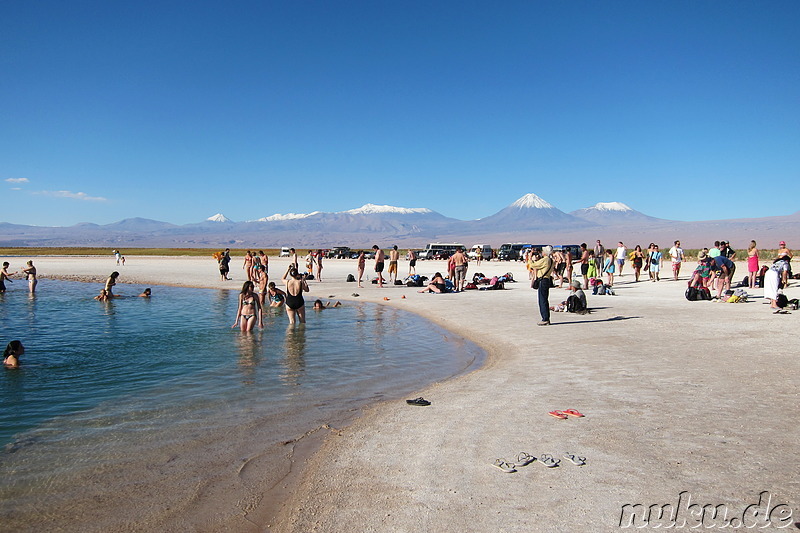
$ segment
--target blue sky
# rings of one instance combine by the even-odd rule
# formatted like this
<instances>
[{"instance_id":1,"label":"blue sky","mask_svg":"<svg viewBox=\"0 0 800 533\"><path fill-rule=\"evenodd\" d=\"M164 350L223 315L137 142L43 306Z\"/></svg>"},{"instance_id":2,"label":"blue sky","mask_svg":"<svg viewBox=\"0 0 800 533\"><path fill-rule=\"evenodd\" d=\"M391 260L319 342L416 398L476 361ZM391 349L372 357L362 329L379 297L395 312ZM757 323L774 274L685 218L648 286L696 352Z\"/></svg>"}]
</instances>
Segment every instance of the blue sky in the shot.
<instances>
[{"instance_id":1,"label":"blue sky","mask_svg":"<svg viewBox=\"0 0 800 533\"><path fill-rule=\"evenodd\" d=\"M800 1L756 1L338 2L98 2L78 1L0 2L0 186L4 192L0 222L65 226L80 222L106 223L137 216L181 224L200 221L220 211L235 220L250 220L276 213L347 210L369 203L430 208L453 218L472 219L491 215L531 191L564 211L616 200L654 217L691 220L787 215L797 211L800 177Z\"/></svg>"}]
</instances>

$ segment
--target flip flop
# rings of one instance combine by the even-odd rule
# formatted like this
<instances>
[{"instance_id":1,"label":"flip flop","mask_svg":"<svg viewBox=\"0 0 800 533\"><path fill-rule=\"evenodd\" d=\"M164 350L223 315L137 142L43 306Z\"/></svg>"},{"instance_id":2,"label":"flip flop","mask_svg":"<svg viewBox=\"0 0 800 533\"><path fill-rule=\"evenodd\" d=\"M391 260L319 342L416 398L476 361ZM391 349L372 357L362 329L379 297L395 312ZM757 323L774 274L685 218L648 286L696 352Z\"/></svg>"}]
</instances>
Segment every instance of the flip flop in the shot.
<instances>
[{"instance_id":1,"label":"flip flop","mask_svg":"<svg viewBox=\"0 0 800 533\"><path fill-rule=\"evenodd\" d=\"M548 413L550 415L556 418L561 419L567 419L568 417L565 413L561 411L556 410Z\"/></svg>"},{"instance_id":2,"label":"flip flop","mask_svg":"<svg viewBox=\"0 0 800 533\"><path fill-rule=\"evenodd\" d=\"M540 463L549 468L559 467L560 460L554 459L552 455L548 454L543 454L537 459Z\"/></svg>"},{"instance_id":3,"label":"flip flop","mask_svg":"<svg viewBox=\"0 0 800 533\"><path fill-rule=\"evenodd\" d=\"M407 404L411 405L422 406L427 406L431 405L431 402L421 397L411 400L406 400Z\"/></svg>"},{"instance_id":4,"label":"flip flop","mask_svg":"<svg viewBox=\"0 0 800 533\"><path fill-rule=\"evenodd\" d=\"M494 463L493 466L507 473L513 473L517 471L513 464L509 463L508 462L498 458Z\"/></svg>"},{"instance_id":5,"label":"flip flop","mask_svg":"<svg viewBox=\"0 0 800 533\"><path fill-rule=\"evenodd\" d=\"M586 458L584 457L578 456L574 454L565 454L564 457L565 458L577 466L584 466L586 463Z\"/></svg>"},{"instance_id":6,"label":"flip flop","mask_svg":"<svg viewBox=\"0 0 800 533\"><path fill-rule=\"evenodd\" d=\"M515 463L512 465L515 467L521 467L526 466L537 459L531 455L526 452L520 452Z\"/></svg>"},{"instance_id":7,"label":"flip flop","mask_svg":"<svg viewBox=\"0 0 800 533\"><path fill-rule=\"evenodd\" d=\"M575 417L583 417L586 416L582 414L578 411L574 409L569 409L561 411L563 414Z\"/></svg>"}]
</instances>

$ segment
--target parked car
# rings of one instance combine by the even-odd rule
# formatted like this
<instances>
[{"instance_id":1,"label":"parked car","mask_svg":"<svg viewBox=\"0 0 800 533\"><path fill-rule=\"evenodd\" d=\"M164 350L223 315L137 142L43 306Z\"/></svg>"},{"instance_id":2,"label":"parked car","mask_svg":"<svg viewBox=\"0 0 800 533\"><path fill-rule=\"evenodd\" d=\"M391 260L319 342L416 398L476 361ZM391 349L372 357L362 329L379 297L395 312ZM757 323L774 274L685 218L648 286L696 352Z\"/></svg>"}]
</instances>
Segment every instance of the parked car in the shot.
<instances>
[{"instance_id":1,"label":"parked car","mask_svg":"<svg viewBox=\"0 0 800 533\"><path fill-rule=\"evenodd\" d=\"M507 243L502 245L498 254L498 260L505 261L518 261L523 259L523 248L529 248L533 245L525 243Z\"/></svg>"},{"instance_id":2,"label":"parked car","mask_svg":"<svg viewBox=\"0 0 800 533\"><path fill-rule=\"evenodd\" d=\"M349 258L351 255L351 249L348 247L334 247L333 249L329 250L326 256L328 258L335 258L340 259Z\"/></svg>"},{"instance_id":3,"label":"parked car","mask_svg":"<svg viewBox=\"0 0 800 533\"><path fill-rule=\"evenodd\" d=\"M290 248L288 247L282 247L279 254L279 257L289 257L290 255Z\"/></svg>"}]
</instances>

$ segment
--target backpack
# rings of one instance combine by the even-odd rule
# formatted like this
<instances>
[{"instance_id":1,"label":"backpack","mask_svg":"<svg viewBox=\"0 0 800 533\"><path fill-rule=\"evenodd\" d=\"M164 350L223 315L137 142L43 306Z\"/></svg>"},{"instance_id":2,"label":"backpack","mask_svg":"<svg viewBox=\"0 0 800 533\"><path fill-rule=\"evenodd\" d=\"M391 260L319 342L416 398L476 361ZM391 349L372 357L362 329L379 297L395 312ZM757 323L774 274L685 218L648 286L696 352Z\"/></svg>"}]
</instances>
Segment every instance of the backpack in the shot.
<instances>
[{"instance_id":1,"label":"backpack","mask_svg":"<svg viewBox=\"0 0 800 533\"><path fill-rule=\"evenodd\" d=\"M695 301L699 300L698 288L694 287L688 287L685 293L685 296L687 300L691 301Z\"/></svg>"},{"instance_id":2,"label":"backpack","mask_svg":"<svg viewBox=\"0 0 800 533\"><path fill-rule=\"evenodd\" d=\"M706 287L697 287L698 295L698 300L705 300L709 301L712 299L710 290Z\"/></svg>"},{"instance_id":3,"label":"backpack","mask_svg":"<svg viewBox=\"0 0 800 533\"><path fill-rule=\"evenodd\" d=\"M793 310L798 310L799 307L800 309L800 300L799 300L795 298L788 301L788 307Z\"/></svg>"},{"instance_id":4,"label":"backpack","mask_svg":"<svg viewBox=\"0 0 800 533\"><path fill-rule=\"evenodd\" d=\"M785 294L780 293L782 294L778 294L776 299L776 303L779 308L784 308L788 306L789 305L789 301Z\"/></svg>"},{"instance_id":5,"label":"backpack","mask_svg":"<svg viewBox=\"0 0 800 533\"><path fill-rule=\"evenodd\" d=\"M566 311L571 313L575 313L585 311L585 308L581 300L575 295L570 295L566 301Z\"/></svg>"},{"instance_id":6,"label":"backpack","mask_svg":"<svg viewBox=\"0 0 800 533\"><path fill-rule=\"evenodd\" d=\"M355 282L356 280L353 274L348 274L347 279L346 277L346 282Z\"/></svg>"}]
</instances>

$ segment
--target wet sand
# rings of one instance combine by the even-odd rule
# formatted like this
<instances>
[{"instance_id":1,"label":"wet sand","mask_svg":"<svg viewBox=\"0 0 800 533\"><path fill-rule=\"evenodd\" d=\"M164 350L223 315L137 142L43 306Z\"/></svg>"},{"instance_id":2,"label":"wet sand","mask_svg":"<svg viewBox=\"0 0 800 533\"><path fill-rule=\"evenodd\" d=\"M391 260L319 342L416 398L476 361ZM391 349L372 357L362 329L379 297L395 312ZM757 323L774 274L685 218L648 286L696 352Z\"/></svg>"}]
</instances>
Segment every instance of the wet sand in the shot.
<instances>
[{"instance_id":1,"label":"wet sand","mask_svg":"<svg viewBox=\"0 0 800 533\"><path fill-rule=\"evenodd\" d=\"M311 298L359 299L394 306L420 314L488 349L491 358L482 369L417 392L434 403L428 407L412 407L401 401L376 404L349 426L327 435L320 451L293 463L293 471L301 471L299 486L284 484L290 498L269 510L255 511L245 519L254 531L605 531L618 529L623 504L677 504L680 492L688 491L694 504L728 505L729 519L759 501L759 492L770 491L772 508L783 502L793 512L792 523L800 520L800 482L797 477L799 394L793 380L800 367L797 351L798 313L774 316L756 288L749 303L687 302L683 294L693 264L686 265L682 281L634 282L628 267L616 284L617 296L587 296L594 312L584 317L554 312L551 326L540 328L536 297L520 264L487 263L469 268L490 275L511 271L519 282L502 291L470 291L460 294L418 294L414 288L367 286L361 290L343 280L355 270L355 261L329 260L325 264L322 283L311 281ZM120 282L239 289L243 280L240 257L231 262L235 281L221 282L212 258L129 258L126 267L116 267L112 258L35 258L41 277L56 275L103 281L113 269L121 272ZM579 468L562 459L561 467L549 469L535 462L510 475L490 466L498 457L513 461L521 451L559 457L568 452L586 457L587 465ZM196 531L239 530L245 521L201 522L186 517ZM586 418L554 419L548 410L577 408ZM418 272L429 276L444 265L439 262L418 262ZM287 262L271 258L270 271L276 283ZM566 297L567 290L553 289L550 304ZM215 505L231 505L221 489ZM28 258L11 258L12 272ZM799 296L794 285L787 290L789 298ZM400 261L400 273L407 272L407 262Z\"/></svg>"}]
</instances>

